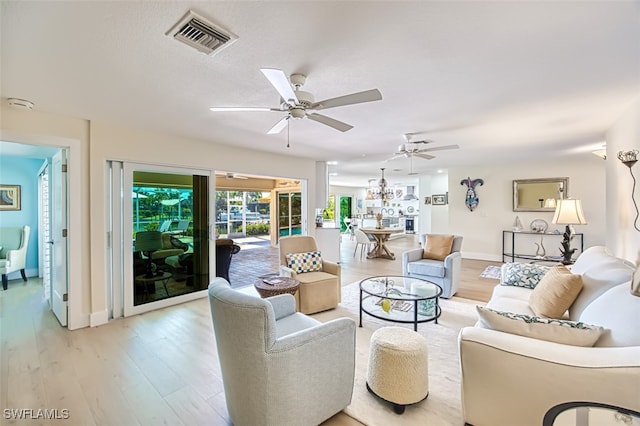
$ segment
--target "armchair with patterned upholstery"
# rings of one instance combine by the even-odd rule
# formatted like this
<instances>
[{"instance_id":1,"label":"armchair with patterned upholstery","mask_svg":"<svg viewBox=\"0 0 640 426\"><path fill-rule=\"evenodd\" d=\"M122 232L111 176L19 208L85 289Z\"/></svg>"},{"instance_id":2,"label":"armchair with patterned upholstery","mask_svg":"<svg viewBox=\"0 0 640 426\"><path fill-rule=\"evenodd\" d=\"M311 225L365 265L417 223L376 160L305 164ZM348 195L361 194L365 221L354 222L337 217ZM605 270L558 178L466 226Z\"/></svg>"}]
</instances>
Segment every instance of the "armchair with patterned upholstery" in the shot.
<instances>
[{"instance_id":1,"label":"armchair with patterned upholstery","mask_svg":"<svg viewBox=\"0 0 640 426\"><path fill-rule=\"evenodd\" d=\"M341 299L341 268L339 264L322 259L315 240L312 236L295 236L283 237L279 239L280 261L280 275L290 277L300 281L299 289L296 293L296 302L299 311L306 314L319 312L337 307Z\"/></svg>"},{"instance_id":2,"label":"armchair with patterned upholstery","mask_svg":"<svg viewBox=\"0 0 640 426\"><path fill-rule=\"evenodd\" d=\"M355 322L349 318L339 318L324 323L296 311L294 297L288 293L265 299L232 289L227 281L222 278L214 278L208 288L211 313L227 408L232 423L237 426L270 425L317 425L341 411L351 403L355 371Z\"/></svg>"}]
</instances>

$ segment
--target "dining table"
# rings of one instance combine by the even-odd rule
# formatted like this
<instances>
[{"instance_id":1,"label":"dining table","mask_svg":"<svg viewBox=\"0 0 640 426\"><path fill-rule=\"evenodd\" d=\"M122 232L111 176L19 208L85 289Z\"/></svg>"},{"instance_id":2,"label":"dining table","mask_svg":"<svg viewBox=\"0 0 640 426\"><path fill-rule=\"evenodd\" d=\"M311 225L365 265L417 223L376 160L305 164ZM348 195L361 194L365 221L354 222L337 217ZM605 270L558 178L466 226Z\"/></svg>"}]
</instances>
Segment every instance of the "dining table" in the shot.
<instances>
[{"instance_id":1,"label":"dining table","mask_svg":"<svg viewBox=\"0 0 640 426\"><path fill-rule=\"evenodd\" d=\"M364 233L373 237L375 242L374 248L368 252L367 257L369 259L378 258L382 258L391 260L395 260L395 254L389 250L386 244L391 234L400 233L404 231L402 228L368 228L360 228Z\"/></svg>"}]
</instances>

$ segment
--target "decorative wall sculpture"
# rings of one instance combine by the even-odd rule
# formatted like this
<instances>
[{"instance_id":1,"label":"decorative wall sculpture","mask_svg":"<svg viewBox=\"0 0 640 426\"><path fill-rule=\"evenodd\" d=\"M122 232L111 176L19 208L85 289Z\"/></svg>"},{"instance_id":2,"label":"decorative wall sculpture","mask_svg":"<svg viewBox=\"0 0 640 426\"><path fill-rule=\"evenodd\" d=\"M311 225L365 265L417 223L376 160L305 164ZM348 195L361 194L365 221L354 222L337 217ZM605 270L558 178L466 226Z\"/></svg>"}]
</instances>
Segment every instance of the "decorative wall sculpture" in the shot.
<instances>
[{"instance_id":1,"label":"decorative wall sculpture","mask_svg":"<svg viewBox=\"0 0 640 426\"><path fill-rule=\"evenodd\" d=\"M460 183L462 185L466 185L467 187L465 203L471 212L476 208L479 202L479 199L475 189L477 185L483 185L484 183L483 179L480 178L472 179L469 176L467 179L463 179Z\"/></svg>"}]
</instances>

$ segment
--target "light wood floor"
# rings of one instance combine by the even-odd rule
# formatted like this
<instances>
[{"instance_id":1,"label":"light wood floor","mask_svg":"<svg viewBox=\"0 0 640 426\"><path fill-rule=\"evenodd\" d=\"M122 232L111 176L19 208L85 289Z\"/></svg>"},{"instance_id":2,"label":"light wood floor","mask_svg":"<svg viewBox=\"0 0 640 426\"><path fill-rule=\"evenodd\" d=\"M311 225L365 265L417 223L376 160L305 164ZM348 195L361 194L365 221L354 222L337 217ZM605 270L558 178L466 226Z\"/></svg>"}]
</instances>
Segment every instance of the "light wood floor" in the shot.
<instances>
[{"instance_id":1,"label":"light wood floor","mask_svg":"<svg viewBox=\"0 0 640 426\"><path fill-rule=\"evenodd\" d=\"M0 408L3 413L0 424L38 425L49 424L92 425L230 425L230 420L225 407L222 380L213 341L208 301L204 299L112 322L99 327L70 331L60 326L43 299L40 280L30 279L27 283L17 280L10 281L9 290L0 292ZM345 285L372 275L401 274L400 254L407 249L419 246L413 235L391 241L389 245L398 258L394 261L360 259L359 253L353 258L354 243L345 236L342 246L342 281ZM463 260L461 288L457 296L486 301L497 281L478 277L486 265L499 263ZM32 409L34 417L39 409L68 410L69 419L65 421L27 420L14 421L3 417L6 409ZM340 412L323 425L361 425L357 421Z\"/></svg>"}]
</instances>

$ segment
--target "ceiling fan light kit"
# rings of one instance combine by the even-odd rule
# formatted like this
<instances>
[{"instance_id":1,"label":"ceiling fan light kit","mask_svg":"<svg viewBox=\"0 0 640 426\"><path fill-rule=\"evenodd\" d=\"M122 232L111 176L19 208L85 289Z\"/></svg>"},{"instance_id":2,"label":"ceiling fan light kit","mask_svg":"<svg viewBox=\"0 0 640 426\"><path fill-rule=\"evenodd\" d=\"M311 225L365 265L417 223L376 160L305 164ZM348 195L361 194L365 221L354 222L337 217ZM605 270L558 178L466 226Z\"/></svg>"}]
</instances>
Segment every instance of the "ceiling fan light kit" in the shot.
<instances>
[{"instance_id":1,"label":"ceiling fan light kit","mask_svg":"<svg viewBox=\"0 0 640 426\"><path fill-rule=\"evenodd\" d=\"M290 118L306 118L328 126L342 132L350 130L353 126L330 117L313 112L309 112L337 107L381 100L382 96L378 89L373 89L365 91L328 99L316 103L313 94L299 89L306 83L306 76L298 73L291 74L289 79L281 69L264 68L260 70L267 79L280 95L281 101L279 108L259 107L211 107L210 110L214 112L247 111L263 111L284 112L288 114L277 122L266 134L272 134L281 133Z\"/></svg>"}]
</instances>

